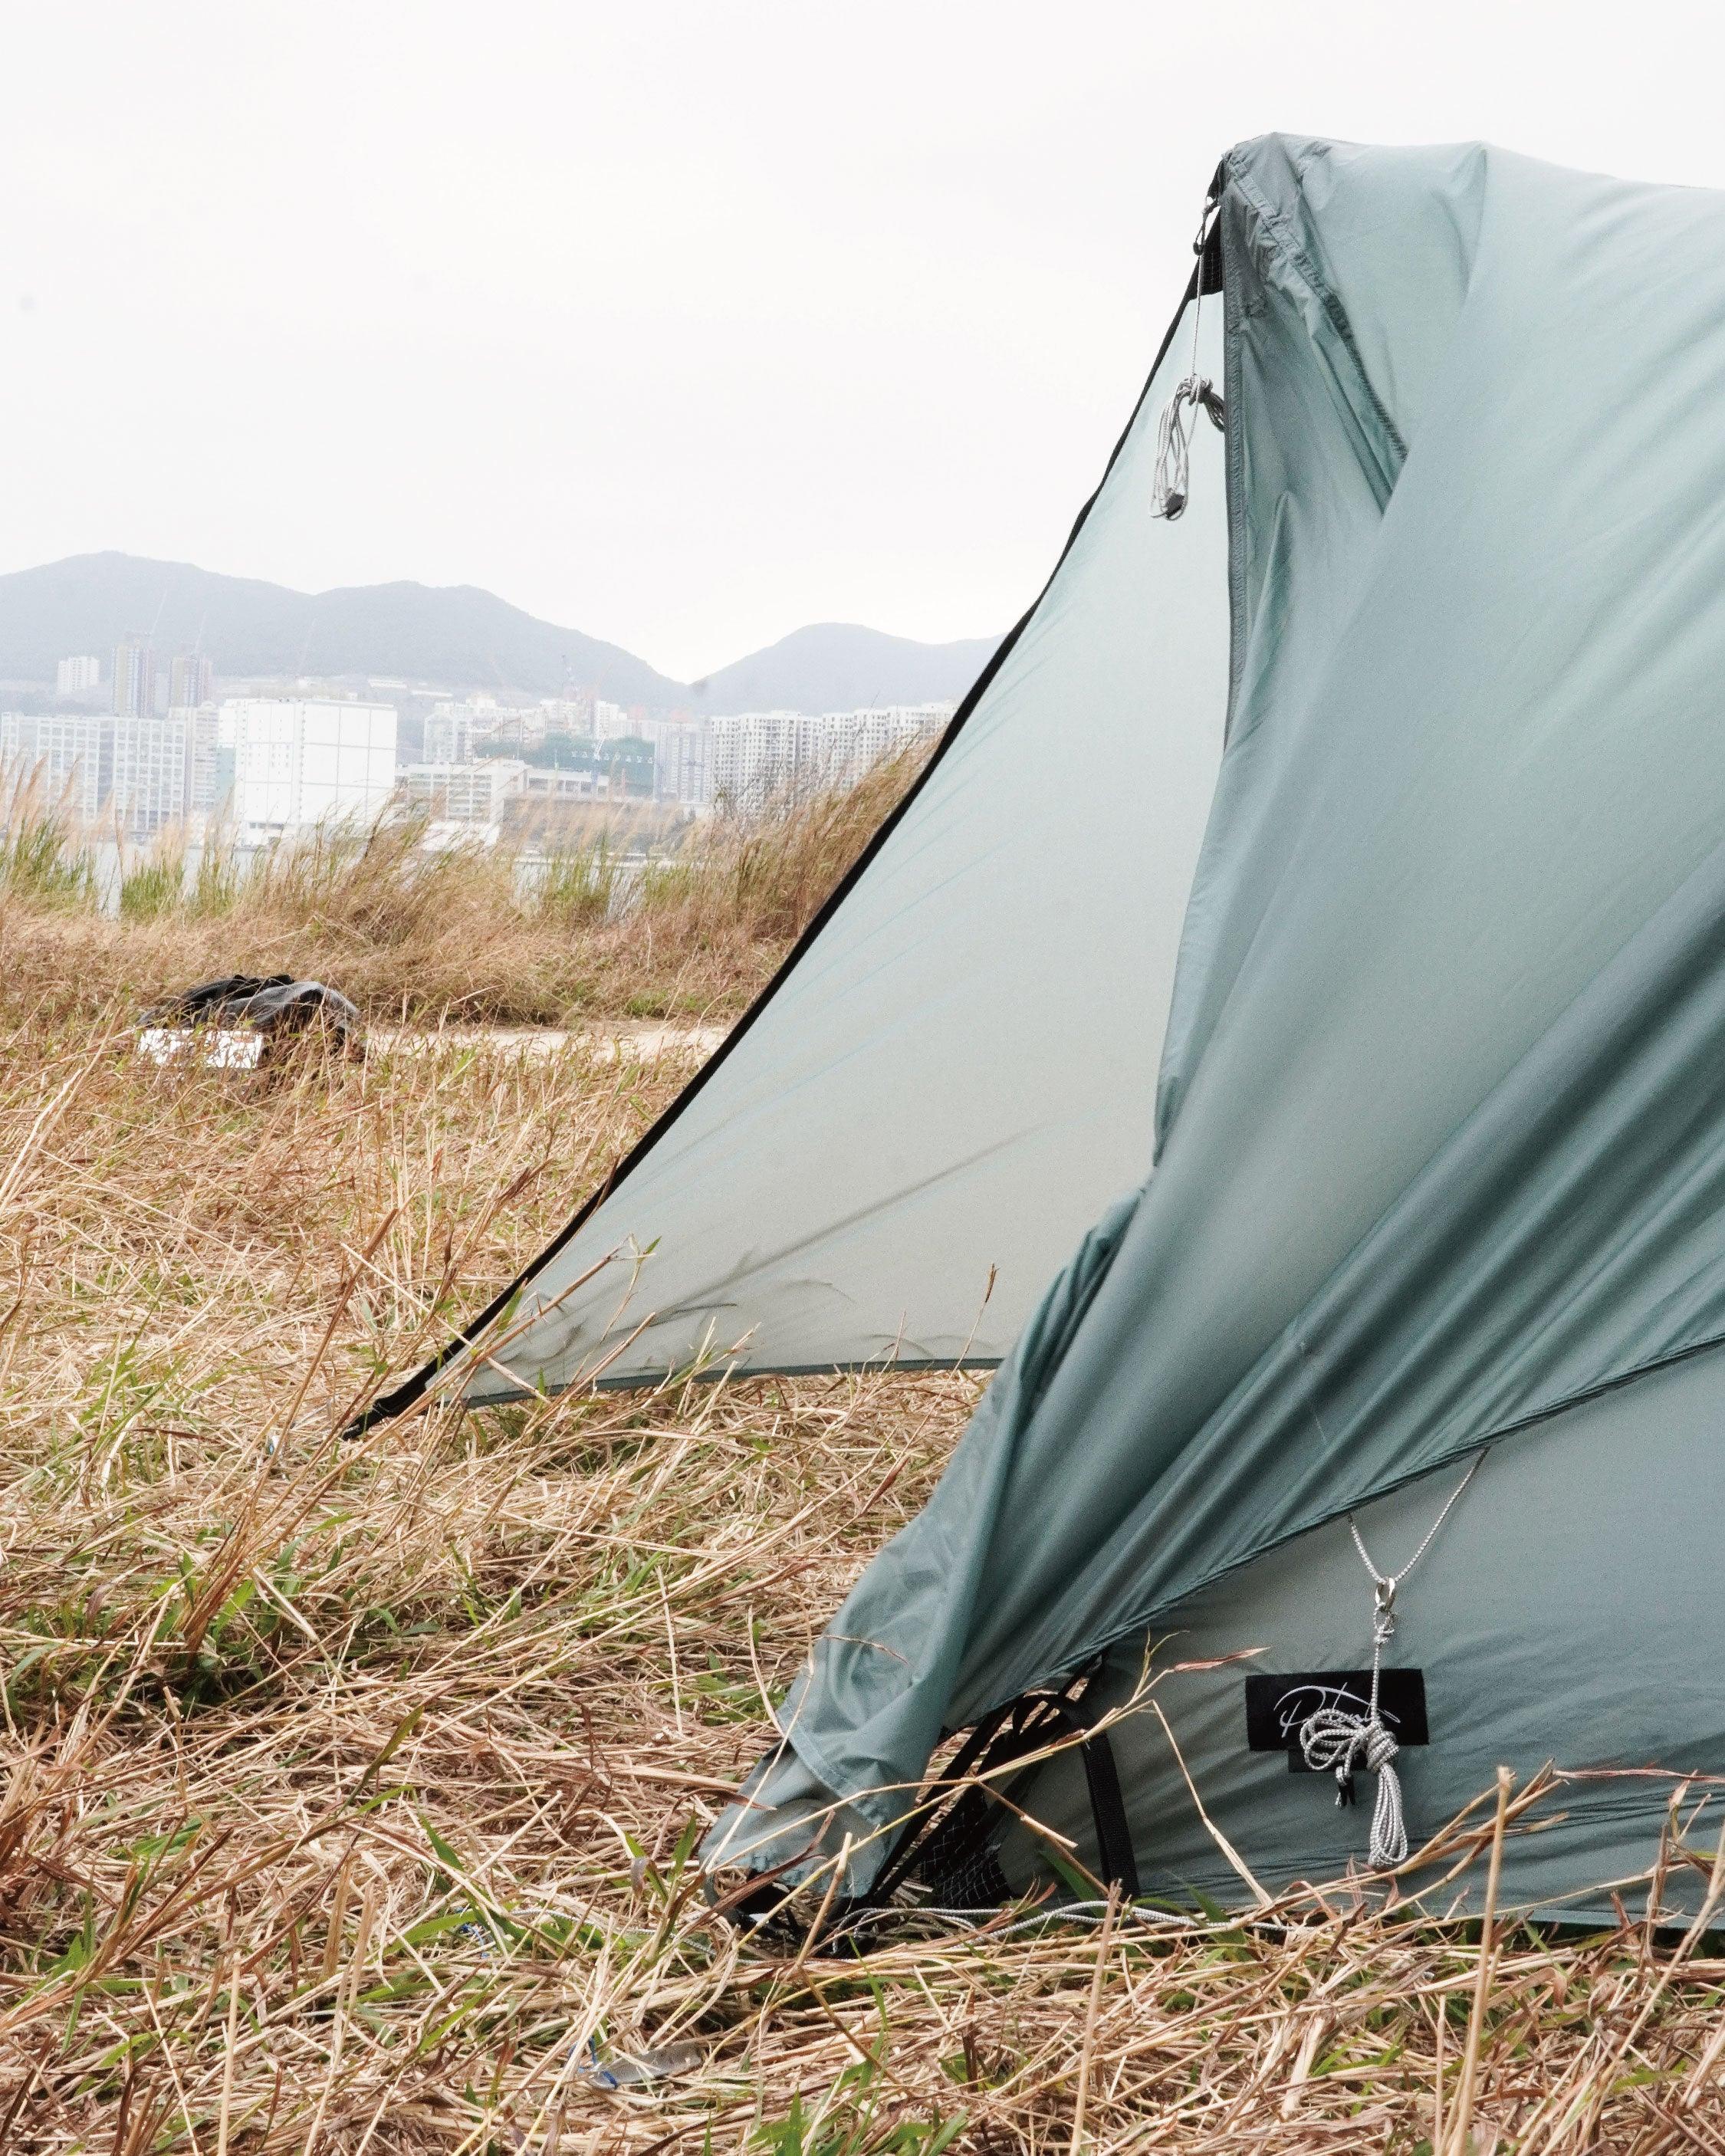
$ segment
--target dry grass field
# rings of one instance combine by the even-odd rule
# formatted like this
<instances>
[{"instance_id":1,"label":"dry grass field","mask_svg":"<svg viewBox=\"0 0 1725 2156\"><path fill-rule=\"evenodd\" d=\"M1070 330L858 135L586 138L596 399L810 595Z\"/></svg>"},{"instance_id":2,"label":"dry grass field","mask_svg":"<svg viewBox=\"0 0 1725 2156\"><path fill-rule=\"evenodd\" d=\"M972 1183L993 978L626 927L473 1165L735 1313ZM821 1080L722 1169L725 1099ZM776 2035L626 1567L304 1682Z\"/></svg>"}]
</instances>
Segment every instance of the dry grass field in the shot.
<instances>
[{"instance_id":1,"label":"dry grass field","mask_svg":"<svg viewBox=\"0 0 1725 2156\"><path fill-rule=\"evenodd\" d=\"M92 1016L118 999L128 1008L200 978L238 973L329 978L378 1020L565 1025L596 1019L692 1019L735 1014L762 983L921 764L919 751L884 760L856 788L774 801L748 818L708 818L656 850L649 871L638 875L629 857L663 836L663 812L597 811L589 837L524 874L517 845L429 851L411 820L383 824L366 835L333 834L280 852L245 873L219 836L194 871L182 868L182 837L171 829L154 850L128 849L106 907L100 906L93 847L28 785L0 799L0 938L10 996L33 995L38 1014Z\"/></svg>"},{"instance_id":2,"label":"dry grass field","mask_svg":"<svg viewBox=\"0 0 1725 2156\"><path fill-rule=\"evenodd\" d=\"M731 1383L463 1417L438 1408L341 1446L334 1432L382 1372L403 1369L560 1224L585 1187L687 1074L687 1062L521 1056L473 1044L248 1075L141 1065L124 1028L143 995L229 967L318 971L361 993L372 1014L547 1019L690 995L701 1010L734 1009L811 906L856 829L831 811L791 873L783 832L753 870L771 907L711 880L644 915L531 917L496 891L413 911L411 866L326 878L322 900L110 921L13 889L0 921L0 2150L141 2156L761 2149L778 2156L1081 2150L1639 2152L1725 2149L1725 1964L1713 1939L1656 1934L1632 1899L1615 1933L1564 1940L1370 1915L1343 1885L1245 1925L1222 1913L1062 1922L1015 1909L982 1928L913 1928L863 1961L740 1938L691 1873L693 1839L763 1743L769 1707L862 1560L922 1498L977 1393L965 1377ZM493 925L458 975L459 941L474 919Z\"/></svg>"}]
</instances>

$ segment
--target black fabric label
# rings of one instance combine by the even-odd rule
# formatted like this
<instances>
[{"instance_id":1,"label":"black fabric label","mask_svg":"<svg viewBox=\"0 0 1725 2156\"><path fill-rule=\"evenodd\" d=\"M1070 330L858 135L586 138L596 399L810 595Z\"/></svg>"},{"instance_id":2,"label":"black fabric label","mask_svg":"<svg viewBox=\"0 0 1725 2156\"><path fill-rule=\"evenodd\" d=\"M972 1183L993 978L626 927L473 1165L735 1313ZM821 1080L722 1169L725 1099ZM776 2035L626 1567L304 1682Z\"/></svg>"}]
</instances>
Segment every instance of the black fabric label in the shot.
<instances>
[{"instance_id":1,"label":"black fabric label","mask_svg":"<svg viewBox=\"0 0 1725 2156\"><path fill-rule=\"evenodd\" d=\"M1299 1741L1301 1728L1309 1716L1325 1707L1363 1717L1369 1707L1372 1680L1369 1669L1248 1676L1245 1681L1248 1744L1253 1751L1286 1753L1291 1772L1308 1772ZM1416 1668L1384 1667L1379 1674L1378 1710L1381 1719L1399 1746L1425 1746L1430 1743L1423 1672Z\"/></svg>"}]
</instances>

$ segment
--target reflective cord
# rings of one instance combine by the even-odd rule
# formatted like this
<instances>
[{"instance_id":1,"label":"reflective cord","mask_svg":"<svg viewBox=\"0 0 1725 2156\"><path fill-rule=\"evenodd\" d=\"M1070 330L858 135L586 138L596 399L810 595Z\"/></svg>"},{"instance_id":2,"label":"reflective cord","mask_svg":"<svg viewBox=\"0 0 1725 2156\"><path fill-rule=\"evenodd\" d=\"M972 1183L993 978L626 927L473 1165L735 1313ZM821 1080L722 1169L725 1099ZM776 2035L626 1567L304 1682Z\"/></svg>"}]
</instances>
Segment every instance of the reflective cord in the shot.
<instances>
[{"instance_id":1,"label":"reflective cord","mask_svg":"<svg viewBox=\"0 0 1725 2156\"><path fill-rule=\"evenodd\" d=\"M1367 1713L1360 1717L1335 1706L1318 1708L1300 1727L1300 1743L1306 1763L1313 1771L1335 1773L1337 1806L1346 1806L1353 1801L1353 1779L1358 1763L1377 1776L1376 1796L1367 1860L1373 1869L1394 1868L1406 1859L1408 1849L1399 1783L1393 1763L1399 1747L1380 1717L1378 1700L1382 1646L1394 1631L1394 1582L1379 1581L1376 1585L1370 1694Z\"/></svg>"},{"instance_id":2,"label":"reflective cord","mask_svg":"<svg viewBox=\"0 0 1725 2156\"><path fill-rule=\"evenodd\" d=\"M1307 1765L1316 1772L1334 1772L1338 1807L1353 1803L1355 1768L1361 1764L1377 1776L1376 1796L1367 1857L1373 1869L1393 1869L1405 1861L1409 1851L1399 1782L1393 1763L1399 1748L1379 1713L1382 1651L1395 1630L1394 1603L1398 1589L1420 1562L1486 1456L1483 1450L1475 1457L1408 1563L1394 1576L1381 1573L1372 1558L1351 1512L1347 1517L1350 1537L1373 1582L1374 1603L1370 1691L1367 1712L1363 1717L1334 1706L1319 1708L1300 1726L1300 1744Z\"/></svg>"},{"instance_id":3,"label":"reflective cord","mask_svg":"<svg viewBox=\"0 0 1725 2156\"><path fill-rule=\"evenodd\" d=\"M1353 1542L1377 1589L1387 1591L1388 1600L1393 1604L1395 1591L1416 1568L1483 1463L1486 1452L1483 1449L1472 1460L1458 1485L1445 1502L1416 1550L1399 1573L1391 1577L1379 1573L1368 1551L1352 1512L1346 1517Z\"/></svg>"},{"instance_id":4,"label":"reflective cord","mask_svg":"<svg viewBox=\"0 0 1725 2156\"><path fill-rule=\"evenodd\" d=\"M1183 514L1190 496L1190 438L1200 406L1219 432L1224 428L1226 406L1210 380L1199 373L1199 337L1204 279L1203 259L1214 200L1207 196L1201 214L1194 248L1199 264L1193 304L1193 347L1189 372L1178 385L1159 416L1151 513L1153 517L1173 521Z\"/></svg>"},{"instance_id":5,"label":"reflective cord","mask_svg":"<svg viewBox=\"0 0 1725 2156\"><path fill-rule=\"evenodd\" d=\"M1199 408L1203 408L1219 432L1224 425L1224 403L1208 379L1192 376L1180 382L1158 420L1157 457L1153 483L1152 516L1173 521L1183 514L1189 497L1190 437Z\"/></svg>"}]
</instances>

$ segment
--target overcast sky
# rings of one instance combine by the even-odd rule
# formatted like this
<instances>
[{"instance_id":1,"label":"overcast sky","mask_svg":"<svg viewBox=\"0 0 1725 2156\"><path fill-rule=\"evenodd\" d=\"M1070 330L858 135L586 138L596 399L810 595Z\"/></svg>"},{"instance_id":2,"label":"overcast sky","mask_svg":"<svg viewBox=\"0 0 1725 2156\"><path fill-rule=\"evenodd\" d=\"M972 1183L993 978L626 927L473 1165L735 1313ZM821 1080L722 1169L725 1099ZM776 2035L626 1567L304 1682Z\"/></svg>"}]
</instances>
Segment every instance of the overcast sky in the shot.
<instances>
[{"instance_id":1,"label":"overcast sky","mask_svg":"<svg viewBox=\"0 0 1725 2156\"><path fill-rule=\"evenodd\" d=\"M1189 239L1209 172L1231 141L1271 128L1402 142L1482 136L1555 160L1645 177L1725 184L1716 10L1558 5L1204 6L966 0L13 0L0 18L5 264L0 287L0 571L108 547L316 588L401 578L482 585L546 618L616 640L676 676L703 672L811 619L851 619L931 640L997 631L1035 593L1126 415L1189 269Z\"/></svg>"}]
</instances>

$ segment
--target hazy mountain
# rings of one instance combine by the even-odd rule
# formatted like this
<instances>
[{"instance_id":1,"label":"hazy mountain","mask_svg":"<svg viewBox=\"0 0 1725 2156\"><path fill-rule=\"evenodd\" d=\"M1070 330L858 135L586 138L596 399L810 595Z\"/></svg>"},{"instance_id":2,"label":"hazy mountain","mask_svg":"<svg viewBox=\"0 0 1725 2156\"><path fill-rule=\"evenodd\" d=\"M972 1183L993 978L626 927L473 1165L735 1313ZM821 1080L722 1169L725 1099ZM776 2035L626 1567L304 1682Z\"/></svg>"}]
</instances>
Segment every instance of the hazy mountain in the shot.
<instances>
[{"instance_id":1,"label":"hazy mountain","mask_svg":"<svg viewBox=\"0 0 1725 2156\"><path fill-rule=\"evenodd\" d=\"M464 690L512 688L544 696L573 680L622 703L665 707L686 699L686 691L620 648L542 622L475 587L434 588L411 583L336 589L315 595L172 563L104 552L0 577L0 678L51 681L59 657L90 651L108 659L116 643L130 635L151 636L162 654L194 644L210 654L218 674L228 675L397 675Z\"/></svg>"},{"instance_id":2,"label":"hazy mountain","mask_svg":"<svg viewBox=\"0 0 1725 2156\"><path fill-rule=\"evenodd\" d=\"M550 696L574 683L622 704L720 713L763 707L814 711L954 698L968 686L992 647L990 640L930 646L844 624L812 626L691 687L671 680L618 646L537 619L476 587L432 588L408 582L305 594L275 584L105 552L0 576L0 680L51 683L59 657L95 652L108 662L116 642L136 635L153 639L161 660L193 644L209 654L220 676L394 676L461 691L480 689Z\"/></svg>"},{"instance_id":3,"label":"hazy mountain","mask_svg":"<svg viewBox=\"0 0 1725 2156\"><path fill-rule=\"evenodd\" d=\"M822 624L800 629L768 648L742 659L691 687L696 708L714 713L780 709L814 712L891 704L957 701L971 687L999 639L969 639L940 644L921 644L854 624Z\"/></svg>"}]
</instances>

